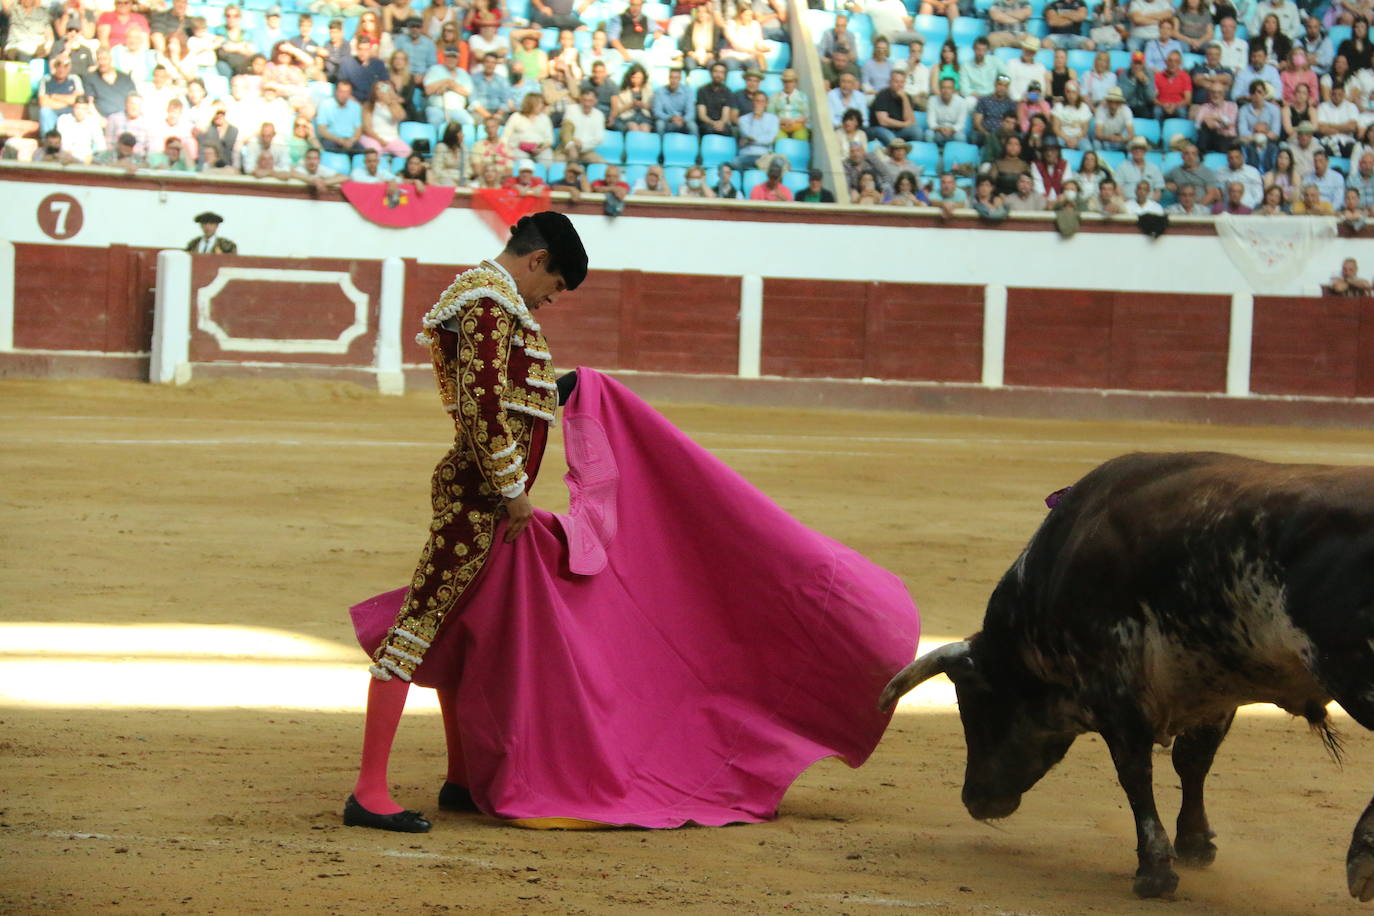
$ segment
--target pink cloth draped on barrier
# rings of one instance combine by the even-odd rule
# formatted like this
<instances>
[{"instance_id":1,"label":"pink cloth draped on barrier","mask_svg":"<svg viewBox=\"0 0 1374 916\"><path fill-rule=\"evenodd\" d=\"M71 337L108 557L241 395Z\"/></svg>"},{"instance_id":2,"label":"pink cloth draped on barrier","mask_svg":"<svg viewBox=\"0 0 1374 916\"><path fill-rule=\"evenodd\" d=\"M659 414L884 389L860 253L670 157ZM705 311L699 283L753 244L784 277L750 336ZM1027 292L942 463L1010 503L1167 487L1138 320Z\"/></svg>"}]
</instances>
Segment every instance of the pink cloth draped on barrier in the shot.
<instances>
[{"instance_id":1,"label":"pink cloth draped on barrier","mask_svg":"<svg viewBox=\"0 0 1374 916\"><path fill-rule=\"evenodd\" d=\"M571 503L567 517L541 512L516 544L498 543L463 606L451 613L415 675L419 685L456 686L472 796L484 812L504 818L562 817L655 828L771 820L787 788L809 764L831 755L858 767L872 753L890 718L875 707L886 681L913 658L919 635L918 611L900 580L848 548L803 526L624 387L594 370L583 369L563 416ZM406 592L400 588L352 608L359 643L370 652L380 643Z\"/></svg>"}]
</instances>

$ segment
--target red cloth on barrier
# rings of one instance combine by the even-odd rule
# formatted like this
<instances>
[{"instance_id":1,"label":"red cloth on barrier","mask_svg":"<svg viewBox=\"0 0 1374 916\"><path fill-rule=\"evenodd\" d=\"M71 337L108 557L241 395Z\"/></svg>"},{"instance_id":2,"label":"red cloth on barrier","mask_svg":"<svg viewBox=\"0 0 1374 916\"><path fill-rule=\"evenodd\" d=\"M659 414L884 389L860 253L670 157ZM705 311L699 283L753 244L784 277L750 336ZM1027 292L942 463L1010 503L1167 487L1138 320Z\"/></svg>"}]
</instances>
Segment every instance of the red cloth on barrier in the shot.
<instances>
[{"instance_id":1,"label":"red cloth on barrier","mask_svg":"<svg viewBox=\"0 0 1374 916\"><path fill-rule=\"evenodd\" d=\"M510 230L522 217L549 209L551 193L545 185L541 194L521 195L514 190L503 188L479 188L473 190L473 208L503 243L508 238Z\"/></svg>"},{"instance_id":2,"label":"red cloth on barrier","mask_svg":"<svg viewBox=\"0 0 1374 916\"><path fill-rule=\"evenodd\" d=\"M345 182L341 187L343 194L363 217L376 224L393 228L406 228L421 225L432 220L445 210L454 197L455 188L428 185L422 193L417 191L414 185L407 183L390 184L383 183Z\"/></svg>"}]
</instances>

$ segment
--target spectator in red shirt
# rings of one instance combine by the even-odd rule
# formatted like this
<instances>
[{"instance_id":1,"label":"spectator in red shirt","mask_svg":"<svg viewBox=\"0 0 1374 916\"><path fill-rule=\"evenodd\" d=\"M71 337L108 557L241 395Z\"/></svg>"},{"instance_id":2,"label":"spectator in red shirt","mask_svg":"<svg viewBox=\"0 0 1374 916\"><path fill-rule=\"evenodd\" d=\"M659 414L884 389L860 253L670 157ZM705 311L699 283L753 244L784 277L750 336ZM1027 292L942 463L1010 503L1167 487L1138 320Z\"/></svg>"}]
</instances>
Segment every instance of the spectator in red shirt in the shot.
<instances>
[{"instance_id":1,"label":"spectator in red shirt","mask_svg":"<svg viewBox=\"0 0 1374 916\"><path fill-rule=\"evenodd\" d=\"M1171 51L1166 59L1166 69L1156 72L1154 79L1156 95L1155 118L1162 121L1167 118L1187 118L1193 89L1191 77L1181 68L1182 60L1179 51Z\"/></svg>"},{"instance_id":2,"label":"spectator in red shirt","mask_svg":"<svg viewBox=\"0 0 1374 916\"><path fill-rule=\"evenodd\" d=\"M755 201L790 201L794 200L792 192L781 182L783 174L783 165L775 159L769 164L766 181L757 185L750 191L749 198Z\"/></svg>"},{"instance_id":3,"label":"spectator in red shirt","mask_svg":"<svg viewBox=\"0 0 1374 916\"><path fill-rule=\"evenodd\" d=\"M605 193L613 195L622 200L630 193L630 186L622 180L620 165L614 164L608 164L604 177L591 183L591 191L595 193Z\"/></svg>"},{"instance_id":4,"label":"spectator in red shirt","mask_svg":"<svg viewBox=\"0 0 1374 916\"><path fill-rule=\"evenodd\" d=\"M515 191L522 196L536 196L544 193L547 189L546 183L536 175L534 163L530 160L522 160L517 167L516 174L505 179L502 184L503 188Z\"/></svg>"},{"instance_id":5,"label":"spectator in red shirt","mask_svg":"<svg viewBox=\"0 0 1374 916\"><path fill-rule=\"evenodd\" d=\"M127 33L133 27L141 28L144 33L152 33L148 20L141 14L134 12L132 0L116 0L114 10L101 14L97 20L97 37L102 47L108 48L124 44Z\"/></svg>"}]
</instances>

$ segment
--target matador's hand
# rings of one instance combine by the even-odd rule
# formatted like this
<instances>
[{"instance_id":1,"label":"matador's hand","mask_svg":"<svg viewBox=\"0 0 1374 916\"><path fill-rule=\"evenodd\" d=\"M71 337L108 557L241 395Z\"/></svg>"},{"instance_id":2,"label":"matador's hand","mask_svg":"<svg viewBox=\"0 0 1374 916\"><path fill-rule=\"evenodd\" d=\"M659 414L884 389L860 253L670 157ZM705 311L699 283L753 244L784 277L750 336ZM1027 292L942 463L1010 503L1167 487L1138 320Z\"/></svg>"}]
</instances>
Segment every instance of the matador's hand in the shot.
<instances>
[{"instance_id":1,"label":"matador's hand","mask_svg":"<svg viewBox=\"0 0 1374 916\"><path fill-rule=\"evenodd\" d=\"M504 538L507 543L513 542L528 526L533 516L533 507L527 492L523 492L518 496L505 501L508 523Z\"/></svg>"}]
</instances>

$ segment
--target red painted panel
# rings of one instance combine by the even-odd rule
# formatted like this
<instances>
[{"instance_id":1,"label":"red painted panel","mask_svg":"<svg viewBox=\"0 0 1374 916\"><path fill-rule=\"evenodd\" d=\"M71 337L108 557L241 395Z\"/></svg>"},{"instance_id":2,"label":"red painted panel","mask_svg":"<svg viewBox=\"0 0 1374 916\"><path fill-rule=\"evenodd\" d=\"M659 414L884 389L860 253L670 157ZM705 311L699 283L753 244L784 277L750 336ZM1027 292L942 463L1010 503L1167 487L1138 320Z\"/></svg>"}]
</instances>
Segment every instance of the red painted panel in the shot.
<instances>
[{"instance_id":1,"label":"red painted panel","mask_svg":"<svg viewBox=\"0 0 1374 916\"><path fill-rule=\"evenodd\" d=\"M1251 390L1258 394L1309 395L1354 397L1358 391L1361 315L1367 308L1361 299L1332 297L1256 297L1251 372Z\"/></svg>"},{"instance_id":2,"label":"red painted panel","mask_svg":"<svg viewBox=\"0 0 1374 916\"><path fill-rule=\"evenodd\" d=\"M653 371L735 374L738 367L738 323L740 280L736 277L644 273L624 272L624 296L627 306L622 323L622 360L626 368Z\"/></svg>"},{"instance_id":3,"label":"red painted panel","mask_svg":"<svg viewBox=\"0 0 1374 916\"><path fill-rule=\"evenodd\" d=\"M194 256L192 266L192 329L190 353L193 362L218 362L300 363L357 366L372 365L375 356L381 268L380 262L327 259L297 259L221 256ZM357 291L367 297L364 315L365 331L348 342L346 353L301 352L286 341L328 341L337 339L355 323L355 306L338 279L318 283L295 279L279 271L346 274ZM210 320L230 337L281 342L282 350L261 350L221 343L213 334L199 326ZM200 301L200 292L225 277L225 269L259 271L261 276L231 277L210 298L205 306Z\"/></svg>"},{"instance_id":4,"label":"red painted panel","mask_svg":"<svg viewBox=\"0 0 1374 916\"><path fill-rule=\"evenodd\" d=\"M15 247L15 295L14 342L20 348L131 353L147 353L151 346L152 290L155 280L155 250L113 246L105 248L17 243Z\"/></svg>"},{"instance_id":5,"label":"red painted panel","mask_svg":"<svg viewBox=\"0 0 1374 916\"><path fill-rule=\"evenodd\" d=\"M797 377L859 378L864 374L866 307L869 284L859 282L802 280L767 277L764 281L762 371L766 375Z\"/></svg>"},{"instance_id":6,"label":"red painted panel","mask_svg":"<svg viewBox=\"0 0 1374 916\"><path fill-rule=\"evenodd\" d=\"M629 368L622 356L622 280L620 272L592 270L577 290L561 294L552 305L539 310L538 318L552 349L555 364L560 368L573 368L580 365L602 368Z\"/></svg>"},{"instance_id":7,"label":"red painted panel","mask_svg":"<svg viewBox=\"0 0 1374 916\"><path fill-rule=\"evenodd\" d=\"M1118 389L1165 391L1221 392L1225 391L1230 317L1229 297L1113 292L1111 336L1110 387Z\"/></svg>"},{"instance_id":8,"label":"red painted panel","mask_svg":"<svg viewBox=\"0 0 1374 916\"><path fill-rule=\"evenodd\" d=\"M872 286L868 291L866 361L865 376L888 379L960 382L978 382L982 376L983 288L970 286L881 283Z\"/></svg>"},{"instance_id":9,"label":"red painted panel","mask_svg":"<svg viewBox=\"0 0 1374 916\"><path fill-rule=\"evenodd\" d=\"M468 268L464 266L423 264L407 258L402 315L401 341L403 363L428 365L431 361L428 348L417 343L414 338L422 328L422 320L459 273Z\"/></svg>"},{"instance_id":10,"label":"red painted panel","mask_svg":"<svg viewBox=\"0 0 1374 916\"><path fill-rule=\"evenodd\" d=\"M1111 345L1112 293L1103 291L1073 291L1013 288L1008 291L1004 381L1010 385L1091 388L1109 388L1111 381L1110 353Z\"/></svg>"}]
</instances>

